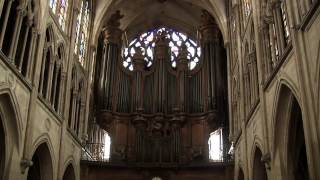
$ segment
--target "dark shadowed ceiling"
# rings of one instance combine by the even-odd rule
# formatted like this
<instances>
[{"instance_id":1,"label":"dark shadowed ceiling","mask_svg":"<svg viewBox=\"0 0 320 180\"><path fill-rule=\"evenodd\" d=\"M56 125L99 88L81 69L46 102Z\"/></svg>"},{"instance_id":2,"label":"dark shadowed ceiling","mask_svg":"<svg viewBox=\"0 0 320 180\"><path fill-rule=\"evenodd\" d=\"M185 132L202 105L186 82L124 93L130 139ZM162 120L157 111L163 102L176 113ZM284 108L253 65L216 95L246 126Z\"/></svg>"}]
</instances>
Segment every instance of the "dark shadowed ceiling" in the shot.
<instances>
[{"instance_id":1,"label":"dark shadowed ceiling","mask_svg":"<svg viewBox=\"0 0 320 180\"><path fill-rule=\"evenodd\" d=\"M226 0L96 0L96 7L94 25L94 39L92 43L95 44L99 33L101 29L105 24L107 20L116 10L120 10L124 17L121 21L121 26L120 28L126 32L129 39L141 32L154 27L164 26L179 30L195 37L199 26L201 22L201 11L204 9L208 11L216 20L225 38L226 32Z\"/></svg>"}]
</instances>

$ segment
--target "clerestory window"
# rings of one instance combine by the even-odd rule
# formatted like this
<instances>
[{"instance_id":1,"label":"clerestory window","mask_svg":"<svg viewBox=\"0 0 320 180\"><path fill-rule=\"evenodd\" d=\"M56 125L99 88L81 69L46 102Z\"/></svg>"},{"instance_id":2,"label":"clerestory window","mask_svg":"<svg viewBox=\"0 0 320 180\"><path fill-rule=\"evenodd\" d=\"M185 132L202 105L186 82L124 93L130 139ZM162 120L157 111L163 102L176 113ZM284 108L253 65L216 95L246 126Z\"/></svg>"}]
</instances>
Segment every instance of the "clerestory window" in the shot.
<instances>
[{"instance_id":1,"label":"clerestory window","mask_svg":"<svg viewBox=\"0 0 320 180\"><path fill-rule=\"evenodd\" d=\"M58 20L59 23L63 31L64 30L66 29L66 24L68 12L68 0L50 0L49 3L49 5L53 13L57 16Z\"/></svg>"}]
</instances>

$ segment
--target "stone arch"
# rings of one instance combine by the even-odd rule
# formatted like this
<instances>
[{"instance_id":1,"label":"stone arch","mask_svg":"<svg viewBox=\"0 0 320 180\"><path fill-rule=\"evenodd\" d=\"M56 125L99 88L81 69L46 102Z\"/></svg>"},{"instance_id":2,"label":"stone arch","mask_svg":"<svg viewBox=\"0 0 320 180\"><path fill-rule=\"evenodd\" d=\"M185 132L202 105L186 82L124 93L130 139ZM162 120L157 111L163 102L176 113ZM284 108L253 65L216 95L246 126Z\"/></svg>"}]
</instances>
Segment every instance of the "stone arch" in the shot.
<instances>
[{"instance_id":1,"label":"stone arch","mask_svg":"<svg viewBox=\"0 0 320 180\"><path fill-rule=\"evenodd\" d=\"M226 44L229 41L227 29L226 12L224 12L225 6L226 4L222 1L218 0L220 1L204 1L200 3L195 3L192 5L199 7L199 8L207 10L210 14L215 19L218 26L223 36L223 39ZM93 34L91 43L92 45L96 45L98 43L98 39L101 31L103 29L104 23L111 15L112 14L109 14L113 12L112 8L114 8L118 9L118 7L114 7L114 4L119 4L123 2L124 1L109 1L106 3L99 3L100 8L98 9L96 14L99 14L94 17L95 21L94 20L94 25L92 28L92 34ZM170 19L166 19L166 21L170 21ZM177 23L178 22L173 23L176 25Z\"/></svg>"},{"instance_id":2,"label":"stone arch","mask_svg":"<svg viewBox=\"0 0 320 180\"><path fill-rule=\"evenodd\" d=\"M10 88L5 85L0 85L0 116L2 120L4 131L7 137L10 137L10 142L13 142L6 145L12 144L12 145L17 147L19 152L20 148L20 143L22 132L22 119L21 117L19 105L17 99L15 95Z\"/></svg>"},{"instance_id":3,"label":"stone arch","mask_svg":"<svg viewBox=\"0 0 320 180\"><path fill-rule=\"evenodd\" d=\"M15 96L11 89L5 85L0 85L0 127L1 125L0 140L1 144L0 149L0 179L8 179L10 168L12 162L12 158L15 154L20 152L21 136L22 132L21 117L19 107Z\"/></svg>"},{"instance_id":4,"label":"stone arch","mask_svg":"<svg viewBox=\"0 0 320 180\"><path fill-rule=\"evenodd\" d=\"M5 164L6 150L6 141L4 129L2 121L2 119L0 116L0 143L1 141L0 146L0 178L3 179L4 177Z\"/></svg>"},{"instance_id":5,"label":"stone arch","mask_svg":"<svg viewBox=\"0 0 320 180\"><path fill-rule=\"evenodd\" d=\"M309 177L309 171L307 157L305 138L303 123L303 119L301 107L299 102L291 88L284 84L282 84L278 95L277 104L275 112L275 121L273 129L273 144L272 153L274 162L274 168L280 170L279 175L286 179L304 179Z\"/></svg>"},{"instance_id":6,"label":"stone arch","mask_svg":"<svg viewBox=\"0 0 320 180\"><path fill-rule=\"evenodd\" d=\"M238 173L238 178L236 179L241 180L245 180L244 172L242 168L240 167L239 166Z\"/></svg>"},{"instance_id":7,"label":"stone arch","mask_svg":"<svg viewBox=\"0 0 320 180\"><path fill-rule=\"evenodd\" d=\"M33 164L29 169L28 173L27 180L39 180L44 179L49 180L53 180L53 175L54 177L53 170L53 162L51 154L49 148L48 143L44 142L38 146L33 154L32 159Z\"/></svg>"},{"instance_id":8,"label":"stone arch","mask_svg":"<svg viewBox=\"0 0 320 180\"><path fill-rule=\"evenodd\" d=\"M65 168L63 176L63 180L76 180L76 175L75 170L74 166L75 167L72 162L71 163L70 162L66 168Z\"/></svg>"},{"instance_id":9,"label":"stone arch","mask_svg":"<svg viewBox=\"0 0 320 180\"><path fill-rule=\"evenodd\" d=\"M259 147L255 147L254 156L253 155L252 172L252 179L255 180L268 180L267 172L265 166L264 162L262 160L262 152Z\"/></svg>"}]
</instances>

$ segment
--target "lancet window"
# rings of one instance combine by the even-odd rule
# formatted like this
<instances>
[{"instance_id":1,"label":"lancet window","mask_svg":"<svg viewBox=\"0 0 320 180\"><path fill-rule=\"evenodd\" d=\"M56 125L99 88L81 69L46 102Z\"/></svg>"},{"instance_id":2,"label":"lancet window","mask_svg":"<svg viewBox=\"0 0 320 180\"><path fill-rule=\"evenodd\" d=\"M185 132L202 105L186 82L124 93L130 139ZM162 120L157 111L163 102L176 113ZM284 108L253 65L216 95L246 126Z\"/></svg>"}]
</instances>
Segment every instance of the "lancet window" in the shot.
<instances>
[{"instance_id":1,"label":"lancet window","mask_svg":"<svg viewBox=\"0 0 320 180\"><path fill-rule=\"evenodd\" d=\"M33 1L28 1L27 5L21 5L18 0L11 1L9 0L5 0L2 5L3 5L0 14L0 48L3 53L9 59L13 59L11 61L19 72L26 78L30 78L31 67L32 68L31 64L34 58L36 48L35 46L38 41L38 37L37 30L35 26L36 22L36 17L37 13Z\"/></svg>"},{"instance_id":2,"label":"lancet window","mask_svg":"<svg viewBox=\"0 0 320 180\"><path fill-rule=\"evenodd\" d=\"M53 13L57 16L59 24L64 31L66 27L66 22L67 22L69 1L67 0L50 0L49 3L49 5Z\"/></svg>"},{"instance_id":3,"label":"lancet window","mask_svg":"<svg viewBox=\"0 0 320 180\"><path fill-rule=\"evenodd\" d=\"M39 85L39 94L45 99L49 98L48 97L49 85L49 73L51 68L50 67L53 61L54 55L53 53L54 49L54 41L52 29L50 28L51 27L47 28L45 36L45 42L43 50L43 55L41 69Z\"/></svg>"},{"instance_id":4,"label":"lancet window","mask_svg":"<svg viewBox=\"0 0 320 180\"><path fill-rule=\"evenodd\" d=\"M90 10L89 7L89 1L85 0L82 0L81 2L81 6L80 11L77 17L76 26L76 31L75 46L74 53L78 56L80 64L83 66L85 66L85 59L87 52L88 47L89 31Z\"/></svg>"},{"instance_id":5,"label":"lancet window","mask_svg":"<svg viewBox=\"0 0 320 180\"><path fill-rule=\"evenodd\" d=\"M222 132L222 128L219 128L219 129L211 133L208 141L209 151L209 160L214 161L219 161L223 160L223 141Z\"/></svg>"},{"instance_id":6,"label":"lancet window","mask_svg":"<svg viewBox=\"0 0 320 180\"><path fill-rule=\"evenodd\" d=\"M153 49L155 46L155 40L157 35L164 32L168 40L168 44L170 48L171 63L173 68L175 68L177 64L176 65L176 60L178 56L180 48L184 45L186 46L188 51L189 69L192 70L196 67L200 60L201 53L201 49L196 42L183 33L175 31L175 30L163 27L163 28L152 29L152 30L143 33L139 36L131 41L127 47L123 49L123 66L131 71L133 70L132 58L135 53L137 47L142 49L142 53L146 62L146 67L151 67L154 59L154 54Z\"/></svg>"},{"instance_id":7,"label":"lancet window","mask_svg":"<svg viewBox=\"0 0 320 180\"><path fill-rule=\"evenodd\" d=\"M43 55L40 75L39 86L38 90L40 95L57 113L60 113L60 103L61 95L64 85L63 67L65 56L64 49L62 43L57 49L57 55L54 55L55 48L54 43L55 45L53 31L51 27L46 29L46 34L45 42L43 50Z\"/></svg>"},{"instance_id":8,"label":"lancet window","mask_svg":"<svg viewBox=\"0 0 320 180\"><path fill-rule=\"evenodd\" d=\"M108 160L109 160L110 156L110 149L111 143L111 139L108 133L106 131L104 134L104 142L103 155L103 159Z\"/></svg>"},{"instance_id":9,"label":"lancet window","mask_svg":"<svg viewBox=\"0 0 320 180\"><path fill-rule=\"evenodd\" d=\"M263 12L264 14L264 21L265 25L263 29L264 57L265 57L264 70L264 80L267 80L270 75L273 71L279 64L284 58L291 46L291 42L290 31L285 1L281 0L276 2L266 1L267 5Z\"/></svg>"}]
</instances>

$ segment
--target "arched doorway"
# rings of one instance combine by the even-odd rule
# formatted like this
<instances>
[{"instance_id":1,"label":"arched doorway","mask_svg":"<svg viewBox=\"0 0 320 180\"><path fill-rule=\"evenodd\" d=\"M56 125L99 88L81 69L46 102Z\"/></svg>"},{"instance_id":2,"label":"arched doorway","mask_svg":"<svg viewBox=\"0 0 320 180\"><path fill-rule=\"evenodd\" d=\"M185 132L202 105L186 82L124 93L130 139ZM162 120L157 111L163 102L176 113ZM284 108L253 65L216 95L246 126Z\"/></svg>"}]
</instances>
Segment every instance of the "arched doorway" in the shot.
<instances>
[{"instance_id":1,"label":"arched doorway","mask_svg":"<svg viewBox=\"0 0 320 180\"><path fill-rule=\"evenodd\" d=\"M265 168L265 164L262 161L262 154L260 150L261 149L256 148L254 159L253 166L253 180L268 180L267 173Z\"/></svg>"},{"instance_id":2,"label":"arched doorway","mask_svg":"<svg viewBox=\"0 0 320 180\"><path fill-rule=\"evenodd\" d=\"M292 92L287 86L283 85L281 88L279 96L278 103L276 118L274 139L275 143L275 162L278 162L279 166L278 168L280 172L277 172L282 175L284 179L301 180L300 179L309 180L309 173L305 140L305 137L303 125L303 121L301 108L295 96Z\"/></svg>"},{"instance_id":3,"label":"arched doorway","mask_svg":"<svg viewBox=\"0 0 320 180\"><path fill-rule=\"evenodd\" d=\"M33 166L32 165L29 169L27 180L51 180L53 179L52 160L50 154L50 152L46 144L47 143L44 143L40 145L35 152L32 158Z\"/></svg>"},{"instance_id":4,"label":"arched doorway","mask_svg":"<svg viewBox=\"0 0 320 180\"><path fill-rule=\"evenodd\" d=\"M6 151L5 144L6 144L5 137L4 129L3 124L1 117L0 118L0 178L1 180L4 176L5 160L5 149Z\"/></svg>"},{"instance_id":5,"label":"arched doorway","mask_svg":"<svg viewBox=\"0 0 320 180\"><path fill-rule=\"evenodd\" d=\"M70 164L66 169L63 176L63 180L75 180L76 179L75 176L75 172L73 166Z\"/></svg>"},{"instance_id":6,"label":"arched doorway","mask_svg":"<svg viewBox=\"0 0 320 180\"><path fill-rule=\"evenodd\" d=\"M239 168L238 179L239 180L244 180L244 174L241 168Z\"/></svg>"},{"instance_id":7,"label":"arched doorway","mask_svg":"<svg viewBox=\"0 0 320 180\"><path fill-rule=\"evenodd\" d=\"M294 97L293 99L291 109L289 124L288 155L288 163L289 171L290 175L293 175L292 179L298 180L303 179L303 180L307 180L309 179L309 175L307 157L304 132L303 126L302 115L300 107L296 99Z\"/></svg>"}]
</instances>

